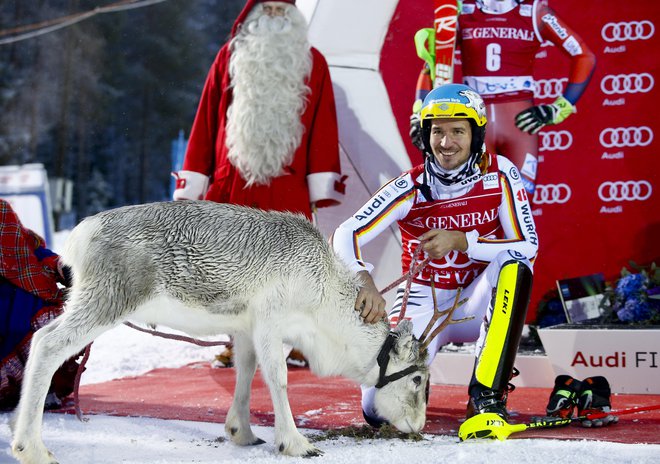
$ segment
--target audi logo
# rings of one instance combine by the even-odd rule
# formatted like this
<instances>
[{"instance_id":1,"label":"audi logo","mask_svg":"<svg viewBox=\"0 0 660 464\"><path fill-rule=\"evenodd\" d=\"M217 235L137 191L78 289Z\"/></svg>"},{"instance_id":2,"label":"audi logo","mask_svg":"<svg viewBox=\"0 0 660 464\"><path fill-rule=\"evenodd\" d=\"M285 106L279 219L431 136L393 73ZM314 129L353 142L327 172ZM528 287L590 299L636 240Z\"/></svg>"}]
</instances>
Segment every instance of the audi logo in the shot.
<instances>
[{"instance_id":1,"label":"audi logo","mask_svg":"<svg viewBox=\"0 0 660 464\"><path fill-rule=\"evenodd\" d=\"M602 92L608 95L616 94L637 93L647 93L654 87L654 79L652 75L648 73L633 73L631 74L606 75L601 82L601 88Z\"/></svg>"},{"instance_id":2,"label":"audi logo","mask_svg":"<svg viewBox=\"0 0 660 464\"><path fill-rule=\"evenodd\" d=\"M573 138L571 133L565 130L561 130L559 131L545 131L540 133L540 144L539 151L547 151L566 150L573 144Z\"/></svg>"},{"instance_id":3,"label":"audi logo","mask_svg":"<svg viewBox=\"0 0 660 464\"><path fill-rule=\"evenodd\" d=\"M534 190L533 204L537 205L546 204L565 204L570 198L572 193L570 187L564 183L554 184L536 185L535 192Z\"/></svg>"},{"instance_id":4,"label":"audi logo","mask_svg":"<svg viewBox=\"0 0 660 464\"><path fill-rule=\"evenodd\" d=\"M615 201L643 201L648 199L652 193L652 184L644 179L639 181L607 181L602 183L598 189L598 195L601 200L606 202Z\"/></svg>"},{"instance_id":5,"label":"audi logo","mask_svg":"<svg viewBox=\"0 0 660 464\"><path fill-rule=\"evenodd\" d=\"M539 99L550 98L555 98L561 95L564 87L568 80L568 78L551 78L549 79L540 79L535 81L535 89L534 93L535 97Z\"/></svg>"},{"instance_id":6,"label":"audi logo","mask_svg":"<svg viewBox=\"0 0 660 464\"><path fill-rule=\"evenodd\" d=\"M607 42L623 41L646 40L653 36L655 29L654 25L651 21L645 20L640 21L634 21L613 23L611 22L604 25L601 31L602 38Z\"/></svg>"},{"instance_id":7,"label":"audi logo","mask_svg":"<svg viewBox=\"0 0 660 464\"><path fill-rule=\"evenodd\" d=\"M599 140L602 146L606 148L621 147L625 147L648 146L653 141L653 132L651 128L646 126L639 127L630 127L606 128L600 133Z\"/></svg>"},{"instance_id":8,"label":"audi logo","mask_svg":"<svg viewBox=\"0 0 660 464\"><path fill-rule=\"evenodd\" d=\"M438 269L452 268L461 269L468 267L474 263L473 259L468 258L467 262L460 263L466 257L458 252L459 251L452 250L444 256L445 263L441 264L431 261L428 266Z\"/></svg>"},{"instance_id":9,"label":"audi logo","mask_svg":"<svg viewBox=\"0 0 660 464\"><path fill-rule=\"evenodd\" d=\"M438 269L451 268L456 268L460 269L468 267L475 261L465 255L453 250L446 254L444 257L445 262L441 264L434 262L429 263L429 267L433 267ZM411 256L415 256L416 249L420 242L416 240L409 240L408 245L408 251ZM424 251L424 257L428 256ZM464 262L460 262L466 259L468 260Z\"/></svg>"}]
</instances>

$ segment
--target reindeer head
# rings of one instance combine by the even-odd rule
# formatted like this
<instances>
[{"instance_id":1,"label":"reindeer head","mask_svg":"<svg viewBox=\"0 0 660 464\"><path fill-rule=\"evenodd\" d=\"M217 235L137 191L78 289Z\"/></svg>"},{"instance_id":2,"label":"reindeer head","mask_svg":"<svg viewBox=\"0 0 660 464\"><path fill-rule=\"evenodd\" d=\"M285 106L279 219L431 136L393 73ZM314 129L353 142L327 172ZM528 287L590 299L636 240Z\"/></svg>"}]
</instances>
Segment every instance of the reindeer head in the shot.
<instances>
[{"instance_id":1,"label":"reindeer head","mask_svg":"<svg viewBox=\"0 0 660 464\"><path fill-rule=\"evenodd\" d=\"M380 367L380 374L374 398L374 405L380 416L401 431L407 433L418 432L424 427L426 416L426 389L429 376L429 370L426 364L427 352L425 348L420 349L420 343L414 336L412 330L412 323L408 320L403 320L389 334L378 356L378 363Z\"/></svg>"},{"instance_id":2,"label":"reindeer head","mask_svg":"<svg viewBox=\"0 0 660 464\"><path fill-rule=\"evenodd\" d=\"M389 334L379 353L377 360L380 370L374 401L374 405L380 416L401 431L407 433L420 431L425 423L425 414L428 397L427 383L429 378L429 371L426 363L428 355L427 348L431 341L450 324L455 324L470 320L473 316L455 320L452 315L466 300L460 300L461 288L457 291L452 307L442 311L438 309L433 281L431 281L434 309L434 313L419 340L414 337L412 322L403 318L405 313L404 303L399 314L400 322ZM434 324L444 315L445 319L432 331Z\"/></svg>"}]
</instances>

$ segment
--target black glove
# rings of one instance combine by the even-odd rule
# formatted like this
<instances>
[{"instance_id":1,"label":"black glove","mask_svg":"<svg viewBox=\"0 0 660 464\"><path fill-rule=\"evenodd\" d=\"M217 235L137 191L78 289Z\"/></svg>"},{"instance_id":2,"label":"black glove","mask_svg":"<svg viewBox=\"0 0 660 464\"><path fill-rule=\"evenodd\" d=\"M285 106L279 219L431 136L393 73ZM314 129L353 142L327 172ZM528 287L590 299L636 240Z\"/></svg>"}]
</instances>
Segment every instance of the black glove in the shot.
<instances>
[{"instance_id":1,"label":"black glove","mask_svg":"<svg viewBox=\"0 0 660 464\"><path fill-rule=\"evenodd\" d=\"M558 375L555 380L555 384L550 396L546 409L547 416L558 417L563 419L572 418L574 409L577 404L577 400L581 389L581 382L567 375Z\"/></svg>"},{"instance_id":2,"label":"black glove","mask_svg":"<svg viewBox=\"0 0 660 464\"><path fill-rule=\"evenodd\" d=\"M594 414L605 416L581 420L582 427L600 427L618 422L618 417L611 414L611 405L610 400L611 392L609 384L606 378L602 376L596 376L587 378L582 381L582 386L578 400L578 414L580 417Z\"/></svg>"},{"instance_id":3,"label":"black glove","mask_svg":"<svg viewBox=\"0 0 660 464\"><path fill-rule=\"evenodd\" d=\"M561 95L553 104L544 104L531 107L517 114L515 118L515 124L521 131L536 135L544 126L558 124L562 122L575 111L574 106Z\"/></svg>"},{"instance_id":4,"label":"black glove","mask_svg":"<svg viewBox=\"0 0 660 464\"><path fill-rule=\"evenodd\" d=\"M418 113L412 113L410 117L410 127L409 134L411 141L415 146L421 150L424 150L422 139L421 122L420 117Z\"/></svg>"}]
</instances>

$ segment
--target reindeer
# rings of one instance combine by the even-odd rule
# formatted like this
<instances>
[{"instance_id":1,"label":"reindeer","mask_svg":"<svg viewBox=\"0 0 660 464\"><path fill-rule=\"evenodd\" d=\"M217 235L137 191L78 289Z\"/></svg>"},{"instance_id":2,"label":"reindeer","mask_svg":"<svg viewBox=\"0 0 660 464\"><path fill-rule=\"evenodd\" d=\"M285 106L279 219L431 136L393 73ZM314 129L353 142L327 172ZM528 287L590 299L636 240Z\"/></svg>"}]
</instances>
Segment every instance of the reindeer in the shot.
<instances>
[{"instance_id":1,"label":"reindeer","mask_svg":"<svg viewBox=\"0 0 660 464\"><path fill-rule=\"evenodd\" d=\"M282 347L284 342L305 352L311 371L320 376L342 375L365 385L377 385L375 403L381 416L403 433L419 432L425 424L425 388L429 377L426 349L413 335L411 322L403 321L391 331L387 322L364 324L354 306L360 284L316 228L302 216L202 201L181 201L130 206L100 213L81 222L69 235L62 260L73 269L73 282L63 314L34 335L19 402L12 425L12 453L23 464L52 464L57 462L43 443L41 435L44 402L51 379L58 366L104 332L128 320L151 325L164 325L198 337L226 333L234 335L236 376L234 397L226 419L225 431L235 444L244 446L265 443L252 432L249 422L250 386L258 364L270 392L275 414L275 443L280 453L291 456L314 456L323 454L296 429L287 395L287 369Z\"/></svg>"}]
</instances>

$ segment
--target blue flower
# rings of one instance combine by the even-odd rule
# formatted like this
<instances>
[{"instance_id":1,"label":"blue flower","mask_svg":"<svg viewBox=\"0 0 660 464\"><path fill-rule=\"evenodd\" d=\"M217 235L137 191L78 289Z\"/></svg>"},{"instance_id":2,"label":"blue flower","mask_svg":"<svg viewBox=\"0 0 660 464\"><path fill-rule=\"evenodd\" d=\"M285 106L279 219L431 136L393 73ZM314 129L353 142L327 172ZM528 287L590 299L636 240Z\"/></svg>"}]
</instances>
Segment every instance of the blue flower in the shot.
<instances>
[{"instance_id":1,"label":"blue flower","mask_svg":"<svg viewBox=\"0 0 660 464\"><path fill-rule=\"evenodd\" d=\"M647 302L637 299L628 299L625 303L622 309L617 311L617 315L620 320L626 322L631 322L642 321L651 318L651 308Z\"/></svg>"},{"instance_id":2,"label":"blue flower","mask_svg":"<svg viewBox=\"0 0 660 464\"><path fill-rule=\"evenodd\" d=\"M648 283L648 278L641 274L629 274L619 279L615 292L617 297L621 300L625 301L630 298L634 298L645 289Z\"/></svg>"}]
</instances>

